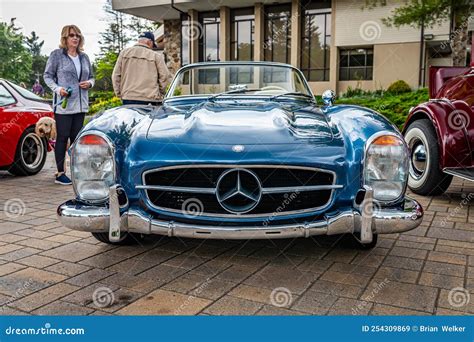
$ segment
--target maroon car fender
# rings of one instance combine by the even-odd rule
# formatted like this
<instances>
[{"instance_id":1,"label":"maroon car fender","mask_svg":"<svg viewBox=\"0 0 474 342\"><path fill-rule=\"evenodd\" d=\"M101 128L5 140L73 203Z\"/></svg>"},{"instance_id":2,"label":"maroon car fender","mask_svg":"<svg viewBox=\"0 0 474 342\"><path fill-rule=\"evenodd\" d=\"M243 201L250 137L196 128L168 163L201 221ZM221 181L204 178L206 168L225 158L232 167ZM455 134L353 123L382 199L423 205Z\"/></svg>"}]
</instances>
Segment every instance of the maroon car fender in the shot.
<instances>
[{"instance_id":1,"label":"maroon car fender","mask_svg":"<svg viewBox=\"0 0 474 342\"><path fill-rule=\"evenodd\" d=\"M402 131L405 135L406 130L411 123L417 120L425 118L429 119L432 123L438 137L438 143L440 150L440 168L469 166L472 165L471 155L467 130L473 130L474 120L463 118L464 115L471 115L471 111L468 105L463 101L456 101L452 102L446 99L440 99L438 100L431 100L411 109Z\"/></svg>"}]
</instances>

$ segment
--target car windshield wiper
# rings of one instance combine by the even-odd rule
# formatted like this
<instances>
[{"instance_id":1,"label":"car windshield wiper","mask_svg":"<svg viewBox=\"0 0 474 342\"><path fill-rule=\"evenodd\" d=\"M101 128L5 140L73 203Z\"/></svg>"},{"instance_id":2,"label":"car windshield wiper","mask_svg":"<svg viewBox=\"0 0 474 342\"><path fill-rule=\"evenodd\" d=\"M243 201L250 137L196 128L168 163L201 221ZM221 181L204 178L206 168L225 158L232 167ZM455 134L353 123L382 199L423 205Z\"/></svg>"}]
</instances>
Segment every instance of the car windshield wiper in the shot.
<instances>
[{"instance_id":1,"label":"car windshield wiper","mask_svg":"<svg viewBox=\"0 0 474 342\"><path fill-rule=\"evenodd\" d=\"M275 95L269 98L270 101L278 98L284 96L297 96L304 97L309 99L313 102L315 101L313 97L310 95L299 92L288 92L276 95Z\"/></svg>"},{"instance_id":2,"label":"car windshield wiper","mask_svg":"<svg viewBox=\"0 0 474 342\"><path fill-rule=\"evenodd\" d=\"M242 89L236 89L223 92L210 96L207 99L207 101L213 101L218 97L223 95L234 94L259 91L262 89L258 88L252 89L240 88Z\"/></svg>"}]
</instances>

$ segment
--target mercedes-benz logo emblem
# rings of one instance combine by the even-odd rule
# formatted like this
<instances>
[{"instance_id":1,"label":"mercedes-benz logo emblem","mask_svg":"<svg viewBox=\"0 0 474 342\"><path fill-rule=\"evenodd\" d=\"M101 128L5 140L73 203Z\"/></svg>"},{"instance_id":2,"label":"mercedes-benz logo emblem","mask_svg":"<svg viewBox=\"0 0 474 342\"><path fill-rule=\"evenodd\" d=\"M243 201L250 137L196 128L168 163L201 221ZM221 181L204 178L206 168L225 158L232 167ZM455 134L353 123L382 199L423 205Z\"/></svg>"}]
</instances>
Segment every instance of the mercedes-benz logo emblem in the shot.
<instances>
[{"instance_id":1,"label":"mercedes-benz logo emblem","mask_svg":"<svg viewBox=\"0 0 474 342\"><path fill-rule=\"evenodd\" d=\"M257 206L261 198L262 194L261 183L257 176L250 170L239 168L224 171L219 178L217 184L216 194L219 204L226 210L231 213L238 214L249 212Z\"/></svg>"}]
</instances>

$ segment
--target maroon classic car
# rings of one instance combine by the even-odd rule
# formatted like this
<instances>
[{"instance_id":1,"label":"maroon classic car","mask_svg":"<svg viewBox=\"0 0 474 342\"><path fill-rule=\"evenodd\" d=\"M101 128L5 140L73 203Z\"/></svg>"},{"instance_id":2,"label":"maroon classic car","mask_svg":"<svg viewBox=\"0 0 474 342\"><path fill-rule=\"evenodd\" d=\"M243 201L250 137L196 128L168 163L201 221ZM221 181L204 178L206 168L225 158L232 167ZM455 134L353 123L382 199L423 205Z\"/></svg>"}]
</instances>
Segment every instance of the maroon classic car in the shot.
<instances>
[{"instance_id":1,"label":"maroon classic car","mask_svg":"<svg viewBox=\"0 0 474 342\"><path fill-rule=\"evenodd\" d=\"M439 195L446 191L454 175L474 182L474 62L471 60L471 67L430 67L430 100L411 109L403 130L406 141L410 149L410 167L408 185L411 190L420 195Z\"/></svg>"},{"instance_id":2,"label":"maroon classic car","mask_svg":"<svg viewBox=\"0 0 474 342\"><path fill-rule=\"evenodd\" d=\"M46 116L53 117L52 107L45 100L29 91L13 83L6 80L0 79L0 170L7 170L13 174L23 176L32 175L38 173L44 165L49 147L46 140L36 135L34 130L36 122L42 117Z\"/></svg>"}]
</instances>

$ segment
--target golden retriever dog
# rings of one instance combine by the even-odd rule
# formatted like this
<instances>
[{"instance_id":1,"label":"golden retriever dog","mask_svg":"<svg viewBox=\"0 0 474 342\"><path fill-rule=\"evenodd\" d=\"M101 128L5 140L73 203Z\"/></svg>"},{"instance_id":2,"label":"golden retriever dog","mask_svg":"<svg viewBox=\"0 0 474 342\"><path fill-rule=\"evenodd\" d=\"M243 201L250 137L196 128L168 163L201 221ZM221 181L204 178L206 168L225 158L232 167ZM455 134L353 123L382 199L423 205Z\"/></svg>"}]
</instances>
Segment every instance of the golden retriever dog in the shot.
<instances>
[{"instance_id":1,"label":"golden retriever dog","mask_svg":"<svg viewBox=\"0 0 474 342\"><path fill-rule=\"evenodd\" d=\"M49 117L41 117L37 122L35 128L35 132L38 136L42 138L46 138L50 147L54 150L57 137L56 123L54 119ZM67 161L67 152L64 162L64 169L66 172Z\"/></svg>"},{"instance_id":2,"label":"golden retriever dog","mask_svg":"<svg viewBox=\"0 0 474 342\"><path fill-rule=\"evenodd\" d=\"M48 139L48 141L55 141L57 137L56 124L55 120L53 118L47 117L42 117L37 121L35 129L35 132L39 137Z\"/></svg>"}]
</instances>

